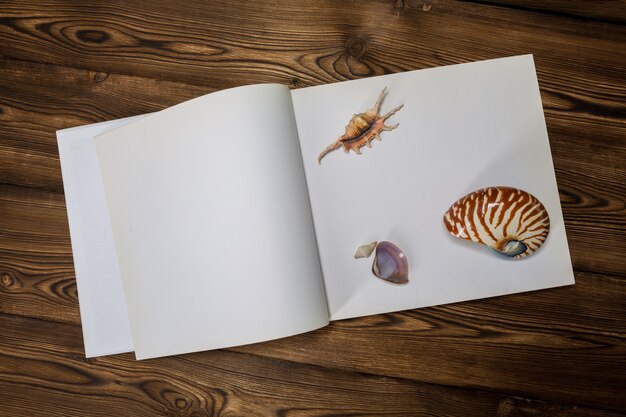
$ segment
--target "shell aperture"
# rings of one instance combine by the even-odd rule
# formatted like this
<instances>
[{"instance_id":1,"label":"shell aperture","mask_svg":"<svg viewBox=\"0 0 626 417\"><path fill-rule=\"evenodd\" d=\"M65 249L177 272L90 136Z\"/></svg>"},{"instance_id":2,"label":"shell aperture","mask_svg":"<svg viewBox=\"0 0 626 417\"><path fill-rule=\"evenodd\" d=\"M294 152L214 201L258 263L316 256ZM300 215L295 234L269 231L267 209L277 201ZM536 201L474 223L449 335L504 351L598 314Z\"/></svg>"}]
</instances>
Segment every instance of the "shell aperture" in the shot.
<instances>
[{"instance_id":1,"label":"shell aperture","mask_svg":"<svg viewBox=\"0 0 626 417\"><path fill-rule=\"evenodd\" d=\"M513 259L521 259L533 253L544 243L548 236L550 224L548 212L541 202L536 197L525 191L510 187L499 186L480 189L464 196L454 203L446 212L443 217L443 221L449 233L458 238L469 240L485 245L497 253Z\"/></svg>"}]
</instances>

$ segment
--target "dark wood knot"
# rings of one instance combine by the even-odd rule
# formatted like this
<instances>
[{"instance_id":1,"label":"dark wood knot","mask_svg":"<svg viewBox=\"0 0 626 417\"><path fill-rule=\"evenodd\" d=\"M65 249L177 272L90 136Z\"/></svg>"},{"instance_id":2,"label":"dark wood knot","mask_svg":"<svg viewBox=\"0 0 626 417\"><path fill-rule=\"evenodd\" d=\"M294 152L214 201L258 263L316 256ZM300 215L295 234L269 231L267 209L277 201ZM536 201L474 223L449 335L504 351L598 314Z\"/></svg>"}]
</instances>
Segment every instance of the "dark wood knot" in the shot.
<instances>
[{"instance_id":1,"label":"dark wood knot","mask_svg":"<svg viewBox=\"0 0 626 417\"><path fill-rule=\"evenodd\" d=\"M291 79L290 86L294 88L298 88L302 86L302 82L298 78L294 77Z\"/></svg>"},{"instance_id":2,"label":"dark wood knot","mask_svg":"<svg viewBox=\"0 0 626 417\"><path fill-rule=\"evenodd\" d=\"M109 74L105 72L97 72L94 76L93 78L94 82L98 83L101 82L105 81L108 78Z\"/></svg>"},{"instance_id":3,"label":"dark wood knot","mask_svg":"<svg viewBox=\"0 0 626 417\"><path fill-rule=\"evenodd\" d=\"M346 52L352 57L356 59L360 59L362 57L366 54L368 45L367 44L367 40L363 38L359 37L354 37L348 39L346 43Z\"/></svg>"},{"instance_id":4,"label":"dark wood knot","mask_svg":"<svg viewBox=\"0 0 626 417\"><path fill-rule=\"evenodd\" d=\"M9 288L13 286L15 284L15 280L14 279L11 275L7 273L3 273L0 277L0 285L5 288Z\"/></svg>"},{"instance_id":5,"label":"dark wood knot","mask_svg":"<svg viewBox=\"0 0 626 417\"><path fill-rule=\"evenodd\" d=\"M187 409L189 406L188 402L185 399L181 398L180 398L175 400L175 405L178 409L183 410Z\"/></svg>"},{"instance_id":6,"label":"dark wood knot","mask_svg":"<svg viewBox=\"0 0 626 417\"><path fill-rule=\"evenodd\" d=\"M398 11L402 11L404 10L406 6L404 0L396 0L394 3L393 8L394 6L394 10Z\"/></svg>"},{"instance_id":7,"label":"dark wood knot","mask_svg":"<svg viewBox=\"0 0 626 417\"><path fill-rule=\"evenodd\" d=\"M86 43L90 43L101 44L109 40L111 35L103 31L97 30L80 30L76 32L77 38L81 41Z\"/></svg>"}]
</instances>

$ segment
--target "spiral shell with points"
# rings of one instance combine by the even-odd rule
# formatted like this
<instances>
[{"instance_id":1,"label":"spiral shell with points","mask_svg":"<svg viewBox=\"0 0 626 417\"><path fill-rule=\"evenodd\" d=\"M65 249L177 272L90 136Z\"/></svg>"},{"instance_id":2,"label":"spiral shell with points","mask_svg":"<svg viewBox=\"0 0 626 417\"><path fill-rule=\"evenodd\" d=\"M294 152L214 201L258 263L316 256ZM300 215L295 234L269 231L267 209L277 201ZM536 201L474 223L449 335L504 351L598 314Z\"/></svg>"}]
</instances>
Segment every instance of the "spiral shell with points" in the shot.
<instances>
[{"instance_id":1,"label":"spiral shell with points","mask_svg":"<svg viewBox=\"0 0 626 417\"><path fill-rule=\"evenodd\" d=\"M355 114L353 116L345 127L345 133L323 150L318 157L318 163L321 164L321 160L330 152L343 146L345 152L352 151L357 154L361 155L361 148L365 146L371 149L372 145L371 142L375 139L381 140L381 133L385 131L391 131L397 128L399 124L391 125L385 125L384 122L402 108L403 104L396 107L389 112L381 116L380 111L383 99L387 93L387 89L385 87L380 94L373 108L370 109L363 113Z\"/></svg>"}]
</instances>

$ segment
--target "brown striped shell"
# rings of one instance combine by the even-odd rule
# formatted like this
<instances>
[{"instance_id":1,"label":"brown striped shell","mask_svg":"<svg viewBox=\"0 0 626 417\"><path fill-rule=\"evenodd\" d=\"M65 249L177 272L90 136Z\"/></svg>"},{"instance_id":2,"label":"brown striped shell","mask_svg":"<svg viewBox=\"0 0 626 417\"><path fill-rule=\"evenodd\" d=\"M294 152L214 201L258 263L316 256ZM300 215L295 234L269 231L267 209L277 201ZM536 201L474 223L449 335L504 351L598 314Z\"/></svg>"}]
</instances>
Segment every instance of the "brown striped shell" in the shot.
<instances>
[{"instance_id":1,"label":"brown striped shell","mask_svg":"<svg viewBox=\"0 0 626 417\"><path fill-rule=\"evenodd\" d=\"M489 187L472 192L463 197L453 204L444 215L443 220L447 229L453 236L483 244L500 254L516 259L524 258L538 249L545 241L548 235L550 222L548 212L540 201L528 192L510 187Z\"/></svg>"}]
</instances>

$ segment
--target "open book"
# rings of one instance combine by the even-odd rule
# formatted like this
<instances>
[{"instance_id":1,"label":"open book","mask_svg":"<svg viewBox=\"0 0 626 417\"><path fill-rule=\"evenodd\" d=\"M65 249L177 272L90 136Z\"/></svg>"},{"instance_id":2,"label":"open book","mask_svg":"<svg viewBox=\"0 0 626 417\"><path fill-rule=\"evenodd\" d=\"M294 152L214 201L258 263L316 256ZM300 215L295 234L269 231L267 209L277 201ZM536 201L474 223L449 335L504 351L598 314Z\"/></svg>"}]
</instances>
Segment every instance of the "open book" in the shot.
<instances>
[{"instance_id":1,"label":"open book","mask_svg":"<svg viewBox=\"0 0 626 417\"><path fill-rule=\"evenodd\" d=\"M375 77L290 91L286 86L269 84L245 86L203 96L153 114L58 131L58 137L87 357L133 351L141 359L246 344L288 336L323 327L330 321L565 285L575 283L532 55L528 55ZM509 186L529 191L541 201L550 215L549 239L533 255L521 260L502 259L481 245L452 237L441 220L447 209L464 194L488 186ZM338 148L319 159L321 152L342 135L352 115L371 109L380 97L380 115L394 110L378 138L349 154ZM354 259L356 248L373 241L389 241L401 248L409 263L409 282L398 286L372 274L372 259Z\"/></svg>"}]
</instances>

